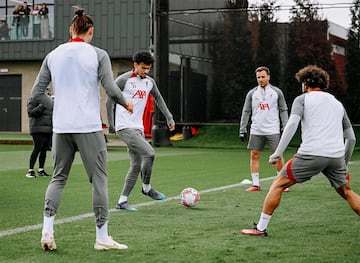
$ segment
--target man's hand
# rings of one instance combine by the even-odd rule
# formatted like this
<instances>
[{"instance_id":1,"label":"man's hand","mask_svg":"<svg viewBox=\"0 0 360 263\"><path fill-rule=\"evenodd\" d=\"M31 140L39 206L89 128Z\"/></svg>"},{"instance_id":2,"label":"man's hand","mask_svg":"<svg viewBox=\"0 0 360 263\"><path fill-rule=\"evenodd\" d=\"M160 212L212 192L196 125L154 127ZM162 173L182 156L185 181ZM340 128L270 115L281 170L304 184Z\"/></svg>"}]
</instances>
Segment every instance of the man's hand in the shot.
<instances>
[{"instance_id":1,"label":"man's hand","mask_svg":"<svg viewBox=\"0 0 360 263\"><path fill-rule=\"evenodd\" d=\"M126 108L129 113L133 113L133 105L132 101L127 101L126 104Z\"/></svg>"},{"instance_id":2,"label":"man's hand","mask_svg":"<svg viewBox=\"0 0 360 263\"><path fill-rule=\"evenodd\" d=\"M275 153L271 155L270 155L269 159L269 163L273 165L281 158L281 156Z\"/></svg>"},{"instance_id":3,"label":"man's hand","mask_svg":"<svg viewBox=\"0 0 360 263\"><path fill-rule=\"evenodd\" d=\"M247 142L247 134L245 133L240 133L239 137L241 141L245 142L246 140Z\"/></svg>"},{"instance_id":4,"label":"man's hand","mask_svg":"<svg viewBox=\"0 0 360 263\"><path fill-rule=\"evenodd\" d=\"M168 125L170 131L176 130L175 129L175 123L172 123Z\"/></svg>"},{"instance_id":5,"label":"man's hand","mask_svg":"<svg viewBox=\"0 0 360 263\"><path fill-rule=\"evenodd\" d=\"M115 128L113 125L109 125L108 130L109 133L111 134L115 134L116 133Z\"/></svg>"}]
</instances>

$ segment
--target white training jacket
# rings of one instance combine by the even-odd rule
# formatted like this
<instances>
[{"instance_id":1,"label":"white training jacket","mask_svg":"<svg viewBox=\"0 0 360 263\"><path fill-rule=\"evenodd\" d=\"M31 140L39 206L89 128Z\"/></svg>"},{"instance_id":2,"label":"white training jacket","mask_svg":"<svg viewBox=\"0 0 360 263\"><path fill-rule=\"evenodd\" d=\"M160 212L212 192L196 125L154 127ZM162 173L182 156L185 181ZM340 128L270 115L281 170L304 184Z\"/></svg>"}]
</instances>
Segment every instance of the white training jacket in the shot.
<instances>
[{"instance_id":1,"label":"white training jacket","mask_svg":"<svg viewBox=\"0 0 360 263\"><path fill-rule=\"evenodd\" d=\"M99 88L101 83L107 94L118 103L124 106L126 105L126 100L115 83L111 67L111 63L107 52L83 41L74 39L69 42L62 44L48 54L44 60L32 90L32 97L49 108L53 107L53 131L56 133L86 133L100 131L102 130L102 123L100 113L100 101ZM51 80L55 97L54 102L45 97L45 91Z\"/></svg>"}]
</instances>

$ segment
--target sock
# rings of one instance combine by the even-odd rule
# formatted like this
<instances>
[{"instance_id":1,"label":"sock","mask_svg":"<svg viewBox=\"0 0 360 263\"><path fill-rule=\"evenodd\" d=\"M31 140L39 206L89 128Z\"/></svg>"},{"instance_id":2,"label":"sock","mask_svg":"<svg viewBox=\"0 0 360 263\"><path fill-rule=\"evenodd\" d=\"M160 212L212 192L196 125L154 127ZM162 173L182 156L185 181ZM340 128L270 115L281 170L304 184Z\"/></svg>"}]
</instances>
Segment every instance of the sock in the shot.
<instances>
[{"instance_id":1,"label":"sock","mask_svg":"<svg viewBox=\"0 0 360 263\"><path fill-rule=\"evenodd\" d=\"M151 187L151 185L149 184L143 184L143 186L142 187L144 192L147 193L150 191Z\"/></svg>"},{"instance_id":2,"label":"sock","mask_svg":"<svg viewBox=\"0 0 360 263\"><path fill-rule=\"evenodd\" d=\"M39 172L44 171L44 168L39 168L38 170Z\"/></svg>"},{"instance_id":3,"label":"sock","mask_svg":"<svg viewBox=\"0 0 360 263\"><path fill-rule=\"evenodd\" d=\"M34 171L34 169L29 169L28 172Z\"/></svg>"},{"instance_id":4,"label":"sock","mask_svg":"<svg viewBox=\"0 0 360 263\"><path fill-rule=\"evenodd\" d=\"M49 216L51 217L45 216L44 217L43 221L43 225L42 234L43 234L47 233L52 234L54 233L54 229L53 228L55 216Z\"/></svg>"},{"instance_id":5,"label":"sock","mask_svg":"<svg viewBox=\"0 0 360 263\"><path fill-rule=\"evenodd\" d=\"M120 197L118 201L118 203L122 203L128 201L128 197L123 195L120 195Z\"/></svg>"},{"instance_id":6,"label":"sock","mask_svg":"<svg viewBox=\"0 0 360 263\"><path fill-rule=\"evenodd\" d=\"M259 173L251 173L252 180L252 184L255 186L260 186L259 181Z\"/></svg>"},{"instance_id":7,"label":"sock","mask_svg":"<svg viewBox=\"0 0 360 263\"><path fill-rule=\"evenodd\" d=\"M271 215L264 214L262 211L258 224L257 225L257 229L261 231L263 231L267 229L269 222L271 218Z\"/></svg>"},{"instance_id":8,"label":"sock","mask_svg":"<svg viewBox=\"0 0 360 263\"><path fill-rule=\"evenodd\" d=\"M108 222L106 222L100 229L97 225L96 228L96 241L102 243L107 243L109 238L108 233Z\"/></svg>"}]
</instances>

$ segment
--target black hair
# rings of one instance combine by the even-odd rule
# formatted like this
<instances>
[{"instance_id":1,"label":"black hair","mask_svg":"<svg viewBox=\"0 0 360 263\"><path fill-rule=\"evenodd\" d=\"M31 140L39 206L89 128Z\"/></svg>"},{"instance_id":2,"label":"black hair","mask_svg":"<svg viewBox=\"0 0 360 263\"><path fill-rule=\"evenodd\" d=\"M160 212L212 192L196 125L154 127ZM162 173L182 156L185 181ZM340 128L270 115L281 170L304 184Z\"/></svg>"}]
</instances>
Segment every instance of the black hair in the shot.
<instances>
[{"instance_id":1,"label":"black hair","mask_svg":"<svg viewBox=\"0 0 360 263\"><path fill-rule=\"evenodd\" d=\"M71 26L72 26L74 33L79 34L86 33L91 26L92 28L94 24L92 18L83 11L85 10L79 7L75 6L73 8L75 9L74 13L75 13L74 17L73 17Z\"/></svg>"},{"instance_id":2,"label":"black hair","mask_svg":"<svg viewBox=\"0 0 360 263\"><path fill-rule=\"evenodd\" d=\"M134 54L132 59L134 60L132 61L138 64L143 63L146 65L152 65L154 62L154 58L150 53L150 52L145 51L141 51Z\"/></svg>"}]
</instances>

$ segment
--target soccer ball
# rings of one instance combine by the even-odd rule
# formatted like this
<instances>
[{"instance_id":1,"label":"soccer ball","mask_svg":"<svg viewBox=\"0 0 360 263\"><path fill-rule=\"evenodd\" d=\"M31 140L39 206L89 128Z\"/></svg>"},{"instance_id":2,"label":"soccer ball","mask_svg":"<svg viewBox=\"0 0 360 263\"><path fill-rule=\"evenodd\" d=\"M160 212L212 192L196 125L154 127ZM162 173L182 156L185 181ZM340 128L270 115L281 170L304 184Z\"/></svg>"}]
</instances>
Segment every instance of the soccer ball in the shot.
<instances>
[{"instance_id":1,"label":"soccer ball","mask_svg":"<svg viewBox=\"0 0 360 263\"><path fill-rule=\"evenodd\" d=\"M188 187L190 188L186 188L181 191L180 198L181 204L186 207L193 207L197 205L199 203L200 199L200 195L198 191L196 189L192 188Z\"/></svg>"}]
</instances>

